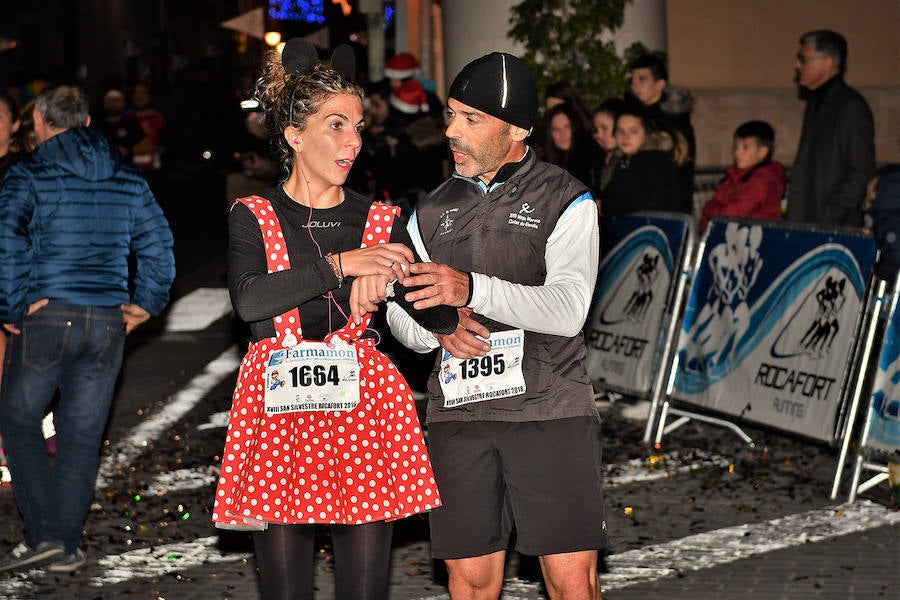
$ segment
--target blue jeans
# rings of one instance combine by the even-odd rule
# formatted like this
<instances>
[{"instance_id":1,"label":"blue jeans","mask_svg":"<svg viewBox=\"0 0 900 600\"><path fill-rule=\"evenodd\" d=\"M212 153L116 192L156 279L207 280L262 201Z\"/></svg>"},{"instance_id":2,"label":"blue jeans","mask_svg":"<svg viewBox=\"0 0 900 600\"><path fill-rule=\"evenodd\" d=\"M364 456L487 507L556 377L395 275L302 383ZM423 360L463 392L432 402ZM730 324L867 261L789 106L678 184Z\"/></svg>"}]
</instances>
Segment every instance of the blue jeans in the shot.
<instances>
[{"instance_id":1,"label":"blue jeans","mask_svg":"<svg viewBox=\"0 0 900 600\"><path fill-rule=\"evenodd\" d=\"M53 301L23 321L20 335L11 335L6 352L0 395L0 427L16 500L25 522L25 541L33 547L43 541L63 541L67 553L74 552L80 541L83 527L93 496L102 439L122 361L126 334L120 308L78 306ZM48 457L40 424L58 388L60 395L55 415L57 434L57 453L54 459Z\"/></svg>"}]
</instances>

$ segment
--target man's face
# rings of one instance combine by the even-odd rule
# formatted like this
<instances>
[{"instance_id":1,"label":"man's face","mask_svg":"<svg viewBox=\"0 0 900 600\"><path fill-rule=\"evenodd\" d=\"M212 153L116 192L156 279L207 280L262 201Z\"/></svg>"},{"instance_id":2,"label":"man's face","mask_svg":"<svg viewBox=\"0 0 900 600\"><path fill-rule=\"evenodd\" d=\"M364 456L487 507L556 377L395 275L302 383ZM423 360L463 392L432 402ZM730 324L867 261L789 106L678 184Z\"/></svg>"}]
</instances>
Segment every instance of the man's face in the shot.
<instances>
[{"instance_id":1,"label":"man's face","mask_svg":"<svg viewBox=\"0 0 900 600\"><path fill-rule=\"evenodd\" d=\"M632 94L640 100L644 105L651 105L659 101L666 85L666 81L662 79L655 79L650 68L638 68L631 71L631 83L630 87Z\"/></svg>"},{"instance_id":2,"label":"man's face","mask_svg":"<svg viewBox=\"0 0 900 600\"><path fill-rule=\"evenodd\" d=\"M817 51L813 44L806 44L801 46L797 53L794 65L797 83L811 90L818 88L837 74L833 58Z\"/></svg>"},{"instance_id":3,"label":"man's face","mask_svg":"<svg viewBox=\"0 0 900 600\"><path fill-rule=\"evenodd\" d=\"M445 134L449 140L449 145L452 152L456 173L468 177L478 177L485 182L489 182L504 163L519 160L521 156L512 156L514 149L509 124L475 109L449 97L447 104L447 126Z\"/></svg>"}]
</instances>

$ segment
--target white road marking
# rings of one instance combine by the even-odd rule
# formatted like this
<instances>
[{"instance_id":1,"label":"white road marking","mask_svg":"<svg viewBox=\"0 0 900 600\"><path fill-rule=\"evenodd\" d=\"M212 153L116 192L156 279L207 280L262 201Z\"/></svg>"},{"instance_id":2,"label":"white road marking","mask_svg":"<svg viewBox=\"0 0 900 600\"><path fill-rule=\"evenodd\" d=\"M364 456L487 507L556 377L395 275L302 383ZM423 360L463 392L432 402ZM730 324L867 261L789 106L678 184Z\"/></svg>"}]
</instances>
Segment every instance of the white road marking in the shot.
<instances>
[{"instance_id":1,"label":"white road marking","mask_svg":"<svg viewBox=\"0 0 900 600\"><path fill-rule=\"evenodd\" d=\"M166 332L178 332L203 330L215 321L231 313L233 311L228 290L224 288L199 288L179 299L173 303L166 317Z\"/></svg>"},{"instance_id":2,"label":"white road marking","mask_svg":"<svg viewBox=\"0 0 900 600\"><path fill-rule=\"evenodd\" d=\"M900 513L870 501L859 501L853 504L842 504L778 518L760 523L746 524L702 533L663 543L608 556L607 562L610 572L602 577L603 590L614 590L676 574L680 572L701 570L777 550L821 541L882 526L900 525Z\"/></svg>"},{"instance_id":3,"label":"white road marking","mask_svg":"<svg viewBox=\"0 0 900 600\"><path fill-rule=\"evenodd\" d=\"M774 519L765 522L741 525L698 534L667 542L608 556L605 563L611 572L601 575L601 585L604 592L675 576L680 573L702 570L778 550L826 540L879 527L900 525L900 513L870 501L859 501L854 504L844 504ZM504 590L500 600L516 600L522 596L508 595L531 592L531 599L541 586L514 579L504 581ZM440 594L420 598L419 600L449 600L449 594Z\"/></svg>"},{"instance_id":4,"label":"white road marking","mask_svg":"<svg viewBox=\"0 0 900 600\"><path fill-rule=\"evenodd\" d=\"M96 487L101 488L109 487L111 479L116 473L117 465L130 464L145 450L150 443L158 439L161 433L171 426L197 405L210 390L234 373L240 362L237 346L232 346L207 365L203 372L190 381L186 387L174 394L172 400L157 413L146 418L141 424L134 428L129 436L116 444L110 453L105 456L100 466Z\"/></svg>"}]
</instances>

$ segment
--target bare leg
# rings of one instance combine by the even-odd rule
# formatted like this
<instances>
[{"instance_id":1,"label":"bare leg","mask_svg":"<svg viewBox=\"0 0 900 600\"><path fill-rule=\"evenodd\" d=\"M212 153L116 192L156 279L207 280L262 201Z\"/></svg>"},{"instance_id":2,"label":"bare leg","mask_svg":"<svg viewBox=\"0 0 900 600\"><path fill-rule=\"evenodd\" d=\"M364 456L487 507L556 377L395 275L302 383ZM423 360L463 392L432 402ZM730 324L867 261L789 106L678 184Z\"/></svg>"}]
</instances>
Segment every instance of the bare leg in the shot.
<instances>
[{"instance_id":1,"label":"bare leg","mask_svg":"<svg viewBox=\"0 0 900 600\"><path fill-rule=\"evenodd\" d=\"M446 560L449 578L449 590L452 600L496 600L500 595L502 588L505 559L506 552L502 550L491 554L468 558Z\"/></svg>"},{"instance_id":2,"label":"bare leg","mask_svg":"<svg viewBox=\"0 0 900 600\"><path fill-rule=\"evenodd\" d=\"M598 551L581 551L577 552L540 556L540 560L547 590L551 600L602 600L597 568Z\"/></svg>"}]
</instances>

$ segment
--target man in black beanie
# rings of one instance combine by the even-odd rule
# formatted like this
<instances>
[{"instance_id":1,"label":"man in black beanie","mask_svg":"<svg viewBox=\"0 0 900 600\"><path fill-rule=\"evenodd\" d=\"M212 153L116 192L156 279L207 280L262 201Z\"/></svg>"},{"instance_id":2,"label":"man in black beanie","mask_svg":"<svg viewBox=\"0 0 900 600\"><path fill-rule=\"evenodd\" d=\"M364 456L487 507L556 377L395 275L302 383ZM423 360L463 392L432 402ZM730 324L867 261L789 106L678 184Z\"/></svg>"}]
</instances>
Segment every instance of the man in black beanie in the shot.
<instances>
[{"instance_id":1,"label":"man in black beanie","mask_svg":"<svg viewBox=\"0 0 900 600\"><path fill-rule=\"evenodd\" d=\"M390 303L387 318L397 339L420 353L441 347L429 384L429 448L443 504L430 514L432 555L447 562L450 593L453 600L498 598L501 592L506 551L514 529L519 553L539 556L550 598L600 599L597 557L606 540L600 469L601 450L599 417L584 364L585 350L581 330L590 306L599 260L598 212L588 189L561 168L539 161L526 143L538 105L536 86L526 66L513 55L495 52L468 63L453 82L449 92L447 136L455 165L455 174L420 201L407 226L417 251L425 262L412 264L405 285L426 287L405 295L418 309L442 304L459 307L460 324L452 335L434 335L421 328Z\"/></svg>"}]
</instances>

